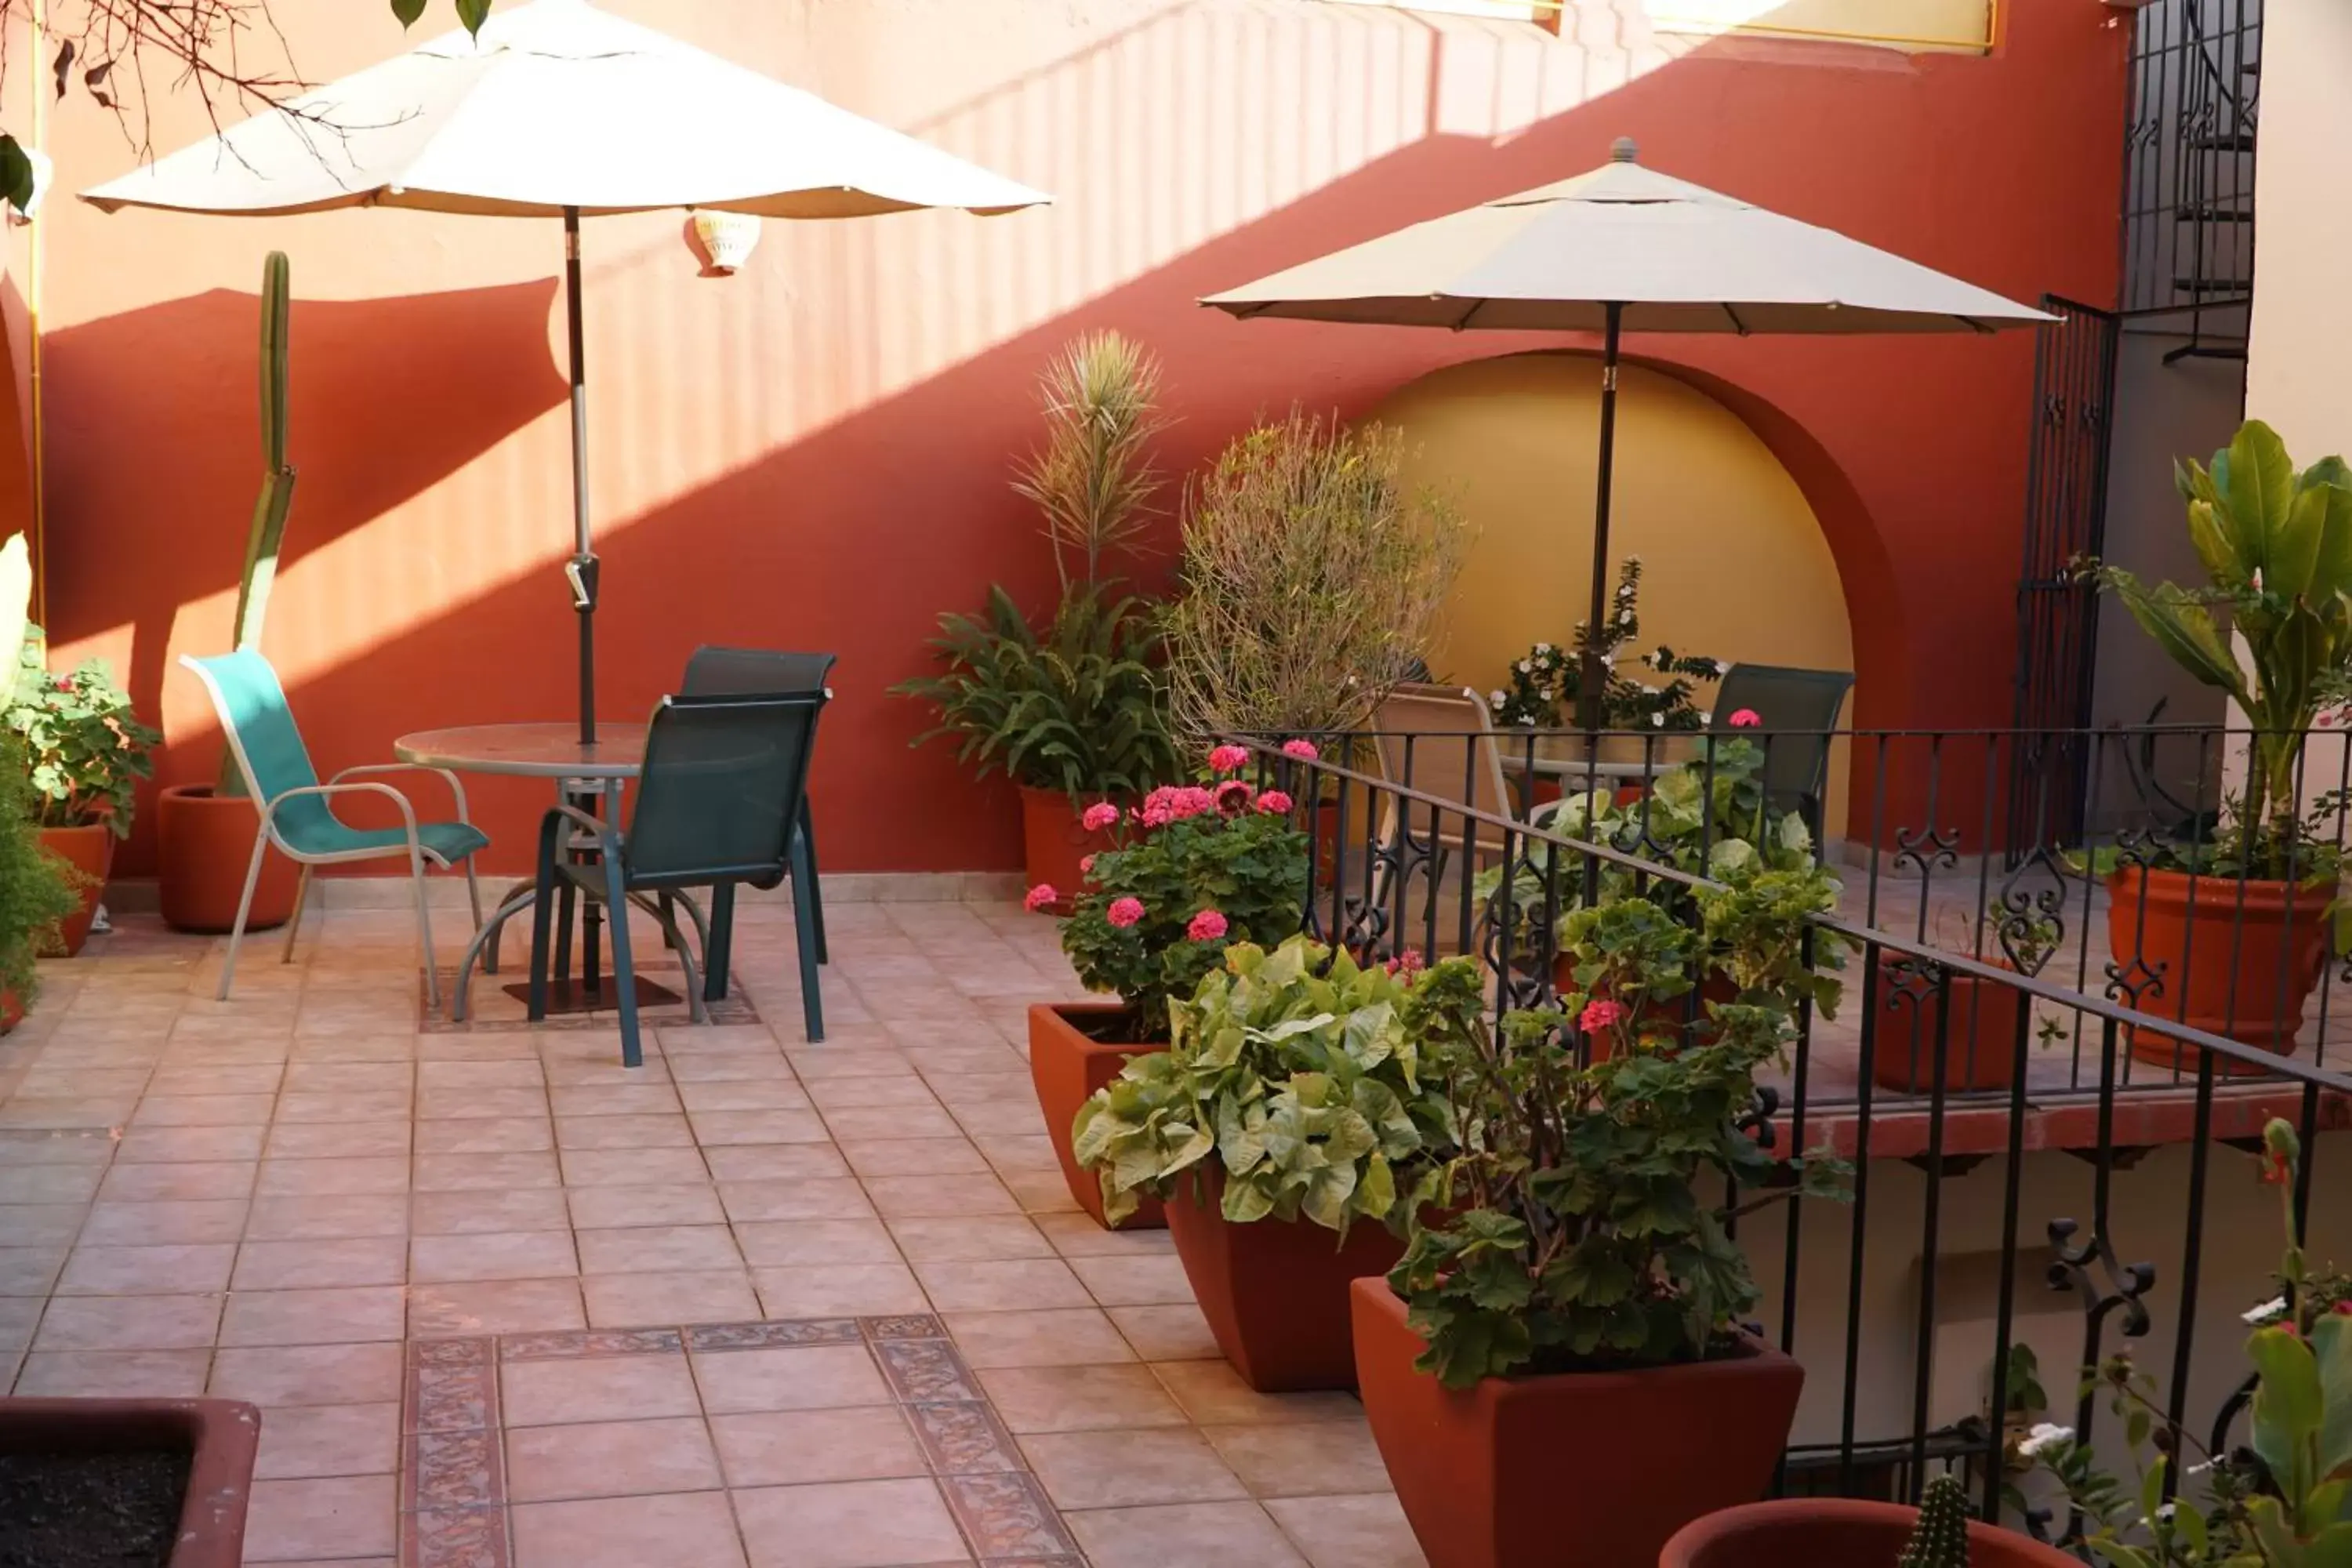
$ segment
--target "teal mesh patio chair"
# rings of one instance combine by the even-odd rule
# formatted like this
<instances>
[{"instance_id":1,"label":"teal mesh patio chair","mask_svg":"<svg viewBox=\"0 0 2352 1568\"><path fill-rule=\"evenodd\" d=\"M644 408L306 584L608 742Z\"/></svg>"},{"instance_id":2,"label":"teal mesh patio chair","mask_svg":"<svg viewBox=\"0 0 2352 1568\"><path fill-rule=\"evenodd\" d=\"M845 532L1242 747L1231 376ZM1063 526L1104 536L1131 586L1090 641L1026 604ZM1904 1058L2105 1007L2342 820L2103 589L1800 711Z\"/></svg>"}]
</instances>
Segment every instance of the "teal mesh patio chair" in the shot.
<instances>
[{"instance_id":1,"label":"teal mesh patio chair","mask_svg":"<svg viewBox=\"0 0 2352 1568\"><path fill-rule=\"evenodd\" d=\"M634 904L654 916L681 959L691 1015L699 1022L707 1017L696 961L661 896L709 887L719 910L740 883L771 886L789 871L816 724L827 698L822 690L786 696L664 698L652 715L636 796L625 831L571 805L551 807L542 819L531 952L529 1015L534 1022L545 1016L552 918L559 879L609 908L615 990L625 1067L642 1065L627 906ZM811 1042L824 1038L812 949L803 942L801 961L805 1030ZM567 858L573 844L593 844L593 861ZM703 967L712 962L709 933L704 933Z\"/></svg>"},{"instance_id":2,"label":"teal mesh patio chair","mask_svg":"<svg viewBox=\"0 0 2352 1568\"><path fill-rule=\"evenodd\" d=\"M472 857L489 843L487 836L469 822L463 786L449 770L406 763L364 764L345 769L320 784L272 666L257 652L242 651L213 658L179 659L203 681L258 818L256 841L216 994L224 1001L230 994L236 956L267 849L273 845L301 867L301 877L280 960L290 963L313 867L397 856L406 858L415 887L420 950L429 1004L437 1011L440 1003L425 879L426 866L464 868L476 928L482 921ZM419 823L414 805L398 788L359 776L413 772L436 773L448 784L456 802L457 821ZM331 802L337 795L386 796L399 807L402 827L354 828L335 816Z\"/></svg>"},{"instance_id":3,"label":"teal mesh patio chair","mask_svg":"<svg viewBox=\"0 0 2352 1568\"><path fill-rule=\"evenodd\" d=\"M704 645L690 657L678 694L688 697L793 695L829 691L826 684L837 657L831 653L757 650ZM802 794L790 872L797 942L820 965L828 963L813 808L806 790ZM732 926L732 887L715 893L710 929L712 951L705 968L706 1001L723 1000L729 982Z\"/></svg>"},{"instance_id":4,"label":"teal mesh patio chair","mask_svg":"<svg viewBox=\"0 0 2352 1568\"><path fill-rule=\"evenodd\" d=\"M1719 683L1709 721L1710 733L1752 740L1767 752L1762 776L1768 797L1780 810L1796 809L1818 841L1832 734L1854 678L1851 672L1743 664L1734 664ZM1752 727L1734 727L1731 717L1744 710L1752 711L1759 721Z\"/></svg>"}]
</instances>

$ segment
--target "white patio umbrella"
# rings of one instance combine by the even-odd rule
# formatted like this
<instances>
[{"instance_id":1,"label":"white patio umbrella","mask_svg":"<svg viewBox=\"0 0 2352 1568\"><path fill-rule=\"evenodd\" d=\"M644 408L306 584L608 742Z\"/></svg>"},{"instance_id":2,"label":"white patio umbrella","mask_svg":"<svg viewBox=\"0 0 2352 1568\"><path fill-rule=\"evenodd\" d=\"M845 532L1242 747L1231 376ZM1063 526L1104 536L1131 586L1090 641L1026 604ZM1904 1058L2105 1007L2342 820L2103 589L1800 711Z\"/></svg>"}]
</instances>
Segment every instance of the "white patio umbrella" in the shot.
<instances>
[{"instance_id":1,"label":"white patio umbrella","mask_svg":"<svg viewBox=\"0 0 2352 1568\"><path fill-rule=\"evenodd\" d=\"M676 208L716 209L778 218L844 218L938 206L995 215L1049 201L1049 197L799 90L576 0L541 0L492 16L476 38L460 30L300 97L81 195L109 212L129 205L227 216L272 216L375 205L493 216L560 217L563 220L574 482L574 553L566 569L580 622L581 738L594 740L593 633L598 561L592 549L587 488L579 223L583 216Z\"/></svg>"},{"instance_id":2,"label":"white patio umbrella","mask_svg":"<svg viewBox=\"0 0 2352 1568\"><path fill-rule=\"evenodd\" d=\"M1604 336L1590 626L1601 627L1605 606L1617 376L1622 332L1827 333L1990 331L2056 319L1837 233L1642 167L1631 140L1617 141L1610 163L1582 174L1399 230L1203 300L1234 315L1479 330L1599 331ZM1581 674L1587 722L1598 728L1599 664L1589 656Z\"/></svg>"}]
</instances>

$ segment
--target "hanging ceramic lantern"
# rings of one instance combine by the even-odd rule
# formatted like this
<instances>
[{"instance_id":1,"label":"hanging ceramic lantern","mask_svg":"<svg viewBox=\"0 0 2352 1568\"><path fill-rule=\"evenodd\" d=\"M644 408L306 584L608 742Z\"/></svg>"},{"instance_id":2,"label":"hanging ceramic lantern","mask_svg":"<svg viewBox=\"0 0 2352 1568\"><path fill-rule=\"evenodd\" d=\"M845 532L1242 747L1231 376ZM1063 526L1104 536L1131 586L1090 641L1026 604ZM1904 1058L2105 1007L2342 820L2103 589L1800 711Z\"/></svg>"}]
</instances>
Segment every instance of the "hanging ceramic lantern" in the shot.
<instances>
[{"instance_id":1,"label":"hanging ceramic lantern","mask_svg":"<svg viewBox=\"0 0 2352 1568\"><path fill-rule=\"evenodd\" d=\"M692 216L693 229L708 258L710 269L720 274L731 274L748 260L761 236L761 220L755 216L723 211L698 210Z\"/></svg>"}]
</instances>

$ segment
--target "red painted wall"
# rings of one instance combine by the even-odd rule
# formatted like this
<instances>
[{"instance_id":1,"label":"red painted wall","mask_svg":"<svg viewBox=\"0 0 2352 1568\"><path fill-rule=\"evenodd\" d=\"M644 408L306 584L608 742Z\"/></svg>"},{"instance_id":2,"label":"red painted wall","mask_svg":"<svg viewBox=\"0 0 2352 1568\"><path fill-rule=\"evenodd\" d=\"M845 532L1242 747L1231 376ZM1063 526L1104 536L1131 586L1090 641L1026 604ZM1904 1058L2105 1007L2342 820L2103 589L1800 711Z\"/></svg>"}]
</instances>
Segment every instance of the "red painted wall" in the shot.
<instances>
[{"instance_id":1,"label":"red painted wall","mask_svg":"<svg viewBox=\"0 0 2352 1568\"><path fill-rule=\"evenodd\" d=\"M1297 403L1352 413L1437 364L1538 345L1531 337L1226 321L1194 298L1382 230L1590 167L1629 133L1653 165L1851 234L2017 298L2112 294L2126 33L2101 0L2037 0L2004 9L2006 36L1990 58L1916 57L1833 46L1656 40L1595 5L1578 45L1520 26L1318 4L950 3L832 8L811 0L614 0L629 12L1056 193L1055 209L990 221L933 214L831 226L770 226L750 269L724 283L695 279L675 216L592 222L589 321L607 715L641 714L701 641L835 649L842 655L815 778L829 870L1013 868L1019 847L1011 791L972 788L944 749L908 750L925 716L885 689L918 670L938 611L973 605L992 577L1042 605L1050 574L1033 519L1004 481L1034 434L1033 380L1047 356L1082 329L1115 325L1164 358L1171 468L1192 467L1258 413ZM405 730L570 712L572 621L557 574L569 527L552 225L365 212L257 222L97 213L63 202L49 222L50 616L66 652L111 651L170 731L166 780L209 774L218 742L176 654L220 647L258 464L253 415L254 279L268 247L291 252L296 289L293 451L302 475L269 641L322 768L382 757ZM1806 488L1838 556L1856 639L1863 724L1982 724L2006 721L2032 339L1634 340L1633 349L1712 388L1751 419ZM400 48L397 28L348 0L279 0L302 67L323 79ZM87 186L133 161L110 119L76 101L58 117L61 186ZM506 868L526 862L538 790L488 785L477 793ZM185 112L155 132L164 148L200 133ZM152 863L142 834L118 865L133 874Z\"/></svg>"}]
</instances>

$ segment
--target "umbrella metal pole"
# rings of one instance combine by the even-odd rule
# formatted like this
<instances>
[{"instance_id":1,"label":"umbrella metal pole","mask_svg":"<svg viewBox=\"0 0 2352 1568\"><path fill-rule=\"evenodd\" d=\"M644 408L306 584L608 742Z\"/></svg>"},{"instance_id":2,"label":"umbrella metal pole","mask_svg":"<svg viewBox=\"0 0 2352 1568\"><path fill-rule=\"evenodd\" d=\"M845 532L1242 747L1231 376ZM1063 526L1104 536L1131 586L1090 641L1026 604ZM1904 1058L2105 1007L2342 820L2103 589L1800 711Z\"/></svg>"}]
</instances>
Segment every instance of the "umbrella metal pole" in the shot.
<instances>
[{"instance_id":1,"label":"umbrella metal pole","mask_svg":"<svg viewBox=\"0 0 2352 1568\"><path fill-rule=\"evenodd\" d=\"M594 676L594 617L597 597L598 562L591 547L588 478L586 465L586 415L581 247L578 207L564 207L566 307L573 479L574 551L567 574L579 619L579 734L583 746L596 742Z\"/></svg>"},{"instance_id":2,"label":"umbrella metal pole","mask_svg":"<svg viewBox=\"0 0 2352 1568\"><path fill-rule=\"evenodd\" d=\"M1612 301L1605 304L1604 350L1601 401L1591 582L1589 609L1588 636L1580 672L1580 717L1587 732L1598 732L1605 724L1602 700L1608 674L1599 659L1605 616L1608 610L1609 542L1616 404L1622 302Z\"/></svg>"}]
</instances>

